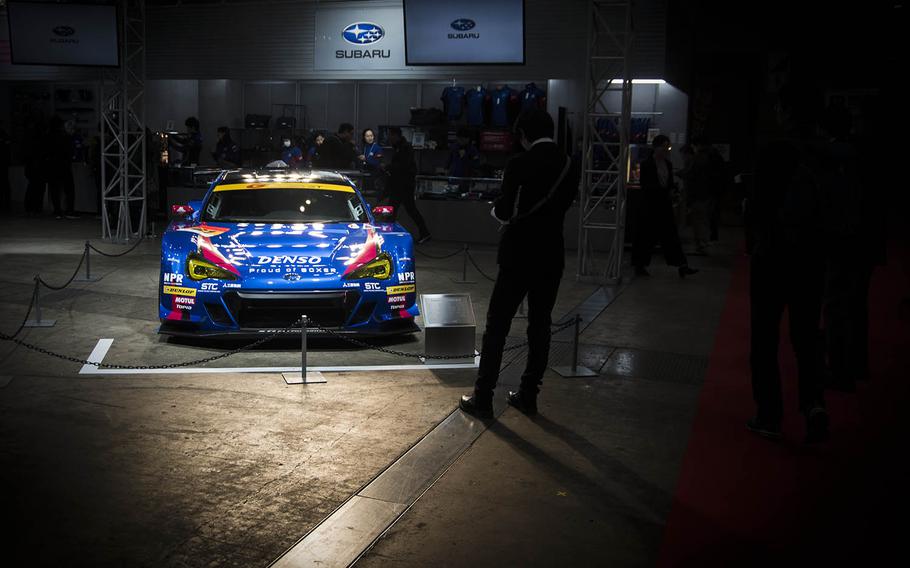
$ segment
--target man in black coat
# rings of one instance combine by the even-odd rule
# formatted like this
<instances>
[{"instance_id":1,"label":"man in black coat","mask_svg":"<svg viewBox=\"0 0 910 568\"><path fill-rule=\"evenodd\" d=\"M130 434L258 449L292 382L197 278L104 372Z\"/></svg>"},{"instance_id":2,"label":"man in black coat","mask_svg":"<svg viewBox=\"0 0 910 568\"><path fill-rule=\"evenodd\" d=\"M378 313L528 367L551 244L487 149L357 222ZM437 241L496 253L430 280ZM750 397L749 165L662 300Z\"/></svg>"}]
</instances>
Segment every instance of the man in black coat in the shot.
<instances>
[{"instance_id":1,"label":"man in black coat","mask_svg":"<svg viewBox=\"0 0 910 568\"><path fill-rule=\"evenodd\" d=\"M755 192L750 204L754 235L750 267L751 346L750 355L753 397L756 404L756 415L747 422L747 427L756 434L775 439L780 437L784 406L779 363L780 324L785 307L788 312L790 338L797 361L798 375L798 406L806 421L806 442L820 442L828 437L828 415L825 409L818 348L818 332L824 283L826 243L824 221L825 199L819 184L818 168L809 144L812 110L811 103L797 90L785 87L781 90L777 116L782 135L764 145L756 165Z\"/></svg>"},{"instance_id":2,"label":"man in black coat","mask_svg":"<svg viewBox=\"0 0 910 568\"><path fill-rule=\"evenodd\" d=\"M348 170L354 168L354 163L357 157L357 152L352 142L354 130L353 124L343 123L339 126L337 134L328 136L320 147L319 151L315 164L319 168L334 170Z\"/></svg>"},{"instance_id":3,"label":"man in black coat","mask_svg":"<svg viewBox=\"0 0 910 568\"><path fill-rule=\"evenodd\" d=\"M674 217L671 193L675 185L672 165L669 159L670 139L663 135L657 135L652 142L653 153L641 165L641 181L639 205L636 213L635 230L633 242L632 262L637 276L650 276L646 268L650 263L653 246L658 242L668 265L677 267L680 278L699 272L689 267L682 249Z\"/></svg>"},{"instance_id":4,"label":"man in black coat","mask_svg":"<svg viewBox=\"0 0 910 568\"><path fill-rule=\"evenodd\" d=\"M403 136L400 127L391 127L389 131L389 141L395 151L388 165L383 166L389 176L388 184L389 202L394 209L394 219L398 215L400 207L404 207L417 225L419 233L418 244L422 244L429 240L431 236L424 219L417 207L415 199L415 188L417 168L412 147Z\"/></svg>"},{"instance_id":5,"label":"man in black coat","mask_svg":"<svg viewBox=\"0 0 910 568\"><path fill-rule=\"evenodd\" d=\"M497 257L499 271L489 305L479 370L473 394L461 397L460 406L465 412L483 418L493 418L492 402L493 390L497 384L505 341L510 329L512 319L524 297L528 296L528 358L518 392L509 393L509 403L530 416L536 413L538 388L547 365L551 331L551 313L555 303L565 260L563 233L564 217L577 192L580 169L553 141L554 125L549 113L539 109L530 109L521 115L516 124L516 131L526 152L509 161L504 174L501 193L491 213L503 226Z\"/></svg>"}]
</instances>

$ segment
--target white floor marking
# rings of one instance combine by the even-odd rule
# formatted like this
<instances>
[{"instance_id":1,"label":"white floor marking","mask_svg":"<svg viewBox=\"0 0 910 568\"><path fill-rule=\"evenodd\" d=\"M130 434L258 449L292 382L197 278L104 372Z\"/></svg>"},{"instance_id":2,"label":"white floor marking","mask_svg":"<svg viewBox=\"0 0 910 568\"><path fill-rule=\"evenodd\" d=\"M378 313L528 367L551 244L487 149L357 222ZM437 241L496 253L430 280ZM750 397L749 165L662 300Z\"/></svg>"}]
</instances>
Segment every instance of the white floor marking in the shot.
<instances>
[{"instance_id":1,"label":"white floor marking","mask_svg":"<svg viewBox=\"0 0 910 568\"><path fill-rule=\"evenodd\" d=\"M99 339L99 340L87 360L96 363L101 363L109 350L113 342L112 338ZM99 370L99 366L86 364L80 369L79 374L90 374Z\"/></svg>"},{"instance_id":2,"label":"white floor marking","mask_svg":"<svg viewBox=\"0 0 910 568\"><path fill-rule=\"evenodd\" d=\"M150 375L173 374L256 373L288 373L301 371L301 366L275 367L240 367L236 368L228 367L163 368L151 369L118 369L100 368L96 365L84 365L79 372L80 375ZM308 371L333 372L360 372L455 369L471 369L479 366L479 357L475 357L474 363L428 364L344 366L308 366ZM100 339L87 360L96 363L102 363L113 342L113 339Z\"/></svg>"}]
</instances>

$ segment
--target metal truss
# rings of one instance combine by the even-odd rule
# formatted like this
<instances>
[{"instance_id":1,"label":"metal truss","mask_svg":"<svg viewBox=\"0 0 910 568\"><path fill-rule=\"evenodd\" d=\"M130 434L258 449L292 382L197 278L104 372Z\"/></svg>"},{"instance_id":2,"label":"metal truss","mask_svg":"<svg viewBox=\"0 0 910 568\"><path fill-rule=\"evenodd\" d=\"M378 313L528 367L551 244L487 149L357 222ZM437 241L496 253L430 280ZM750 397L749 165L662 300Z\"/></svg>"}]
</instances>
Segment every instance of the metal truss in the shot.
<instances>
[{"instance_id":1,"label":"metal truss","mask_svg":"<svg viewBox=\"0 0 910 568\"><path fill-rule=\"evenodd\" d=\"M626 185L628 178L632 86L630 60L633 33L631 1L612 1L590 0L588 10L588 48L586 74L586 99L583 134L583 169L579 213L578 260L577 279L587 281L615 283L621 281L626 211ZM597 266L595 250L608 249L606 265ZM619 108L610 100L615 92L621 94Z\"/></svg>"},{"instance_id":2,"label":"metal truss","mask_svg":"<svg viewBox=\"0 0 910 568\"><path fill-rule=\"evenodd\" d=\"M146 76L145 43L145 0L121 0L119 4L120 32L120 68L105 69L102 73L101 96L101 117L102 238L115 242L126 242L133 238L141 238L145 232L147 211L145 111L144 93Z\"/></svg>"}]
</instances>

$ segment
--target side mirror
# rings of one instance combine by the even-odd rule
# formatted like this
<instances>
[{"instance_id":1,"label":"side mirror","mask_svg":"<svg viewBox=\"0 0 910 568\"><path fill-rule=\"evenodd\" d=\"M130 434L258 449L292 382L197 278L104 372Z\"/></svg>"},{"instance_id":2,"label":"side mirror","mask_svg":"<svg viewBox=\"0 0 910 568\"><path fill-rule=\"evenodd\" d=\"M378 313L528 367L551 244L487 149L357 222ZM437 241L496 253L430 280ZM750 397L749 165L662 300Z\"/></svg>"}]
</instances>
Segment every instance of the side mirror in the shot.
<instances>
[{"instance_id":1,"label":"side mirror","mask_svg":"<svg viewBox=\"0 0 910 568\"><path fill-rule=\"evenodd\" d=\"M189 205L171 205L171 212L174 216L181 217L185 218L191 216L195 211L193 207Z\"/></svg>"},{"instance_id":2,"label":"side mirror","mask_svg":"<svg viewBox=\"0 0 910 568\"><path fill-rule=\"evenodd\" d=\"M394 215L395 209L393 206L385 205L377 206L372 209L372 213L376 221L381 221L388 222L394 220Z\"/></svg>"}]
</instances>

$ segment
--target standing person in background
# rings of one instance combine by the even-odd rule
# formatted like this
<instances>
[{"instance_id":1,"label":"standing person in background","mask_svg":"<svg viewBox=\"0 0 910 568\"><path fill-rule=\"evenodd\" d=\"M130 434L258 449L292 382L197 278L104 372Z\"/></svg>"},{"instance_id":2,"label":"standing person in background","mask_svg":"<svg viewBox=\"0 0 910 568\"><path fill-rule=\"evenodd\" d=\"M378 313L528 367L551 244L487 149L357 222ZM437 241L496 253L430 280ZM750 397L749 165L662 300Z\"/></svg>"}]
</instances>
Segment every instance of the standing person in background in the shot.
<instances>
[{"instance_id":1,"label":"standing person in background","mask_svg":"<svg viewBox=\"0 0 910 568\"><path fill-rule=\"evenodd\" d=\"M762 436L775 439L780 437L784 407L779 364L780 325L784 309L788 309L790 336L797 362L799 399L798 406L805 419L807 443L821 442L828 437L828 418L825 406L818 349L818 334L825 270L825 242L822 197L806 142L815 109L805 90L783 87L778 95L777 118L782 135L764 146L757 161L754 197L750 202L754 235L750 272L751 339L750 361L756 413L747 423L748 429Z\"/></svg>"},{"instance_id":2,"label":"standing person in background","mask_svg":"<svg viewBox=\"0 0 910 568\"><path fill-rule=\"evenodd\" d=\"M362 134L362 149L361 153L358 157L368 171L378 170L382 162L382 148L376 140L374 131L368 127Z\"/></svg>"},{"instance_id":3,"label":"standing person in background","mask_svg":"<svg viewBox=\"0 0 910 568\"><path fill-rule=\"evenodd\" d=\"M712 207L713 186L716 182L717 174L710 153L711 147L702 139L695 140L691 167L684 178L686 182L686 205L696 247L696 254L706 254L706 249L709 243L710 218Z\"/></svg>"},{"instance_id":4,"label":"standing person in background","mask_svg":"<svg viewBox=\"0 0 910 568\"><path fill-rule=\"evenodd\" d=\"M875 194L877 188L860 176L859 151L850 140L852 118L848 109L840 107L829 107L824 114L820 129L823 137L819 154L818 178L823 194L829 199L828 229L830 249L827 264L824 307L825 340L829 372L827 388L850 392L855 390L857 381L866 380L869 375L868 295L871 278L875 265L885 264L885 240L882 228L885 223L884 211Z\"/></svg>"},{"instance_id":5,"label":"standing person in background","mask_svg":"<svg viewBox=\"0 0 910 568\"><path fill-rule=\"evenodd\" d=\"M379 191L381 195L383 187L383 183L377 183L383 175L381 169L383 155L382 148L377 141L374 131L368 127L362 133L362 150L360 156L358 157L361 162L363 170L369 175L364 179L363 189L370 192Z\"/></svg>"},{"instance_id":6,"label":"standing person in background","mask_svg":"<svg viewBox=\"0 0 910 568\"><path fill-rule=\"evenodd\" d=\"M448 176L458 178L468 178L473 177L480 165L480 155L476 147L471 140L471 132L467 129L463 128L458 130L456 135L457 143L451 148L447 166ZM461 191L465 192L470 190L471 182L464 179L459 179L458 184Z\"/></svg>"},{"instance_id":7,"label":"standing person in background","mask_svg":"<svg viewBox=\"0 0 910 568\"><path fill-rule=\"evenodd\" d=\"M321 133L317 133L314 138L312 143L309 147L307 153L307 160L308 164L311 168L318 163L321 148L325 140L325 136Z\"/></svg>"},{"instance_id":8,"label":"standing person in background","mask_svg":"<svg viewBox=\"0 0 910 568\"><path fill-rule=\"evenodd\" d=\"M703 147L696 150L707 154L709 170L709 199L707 215L708 225L710 233L709 238L711 242L719 241L719 228L721 212L721 206L723 199L733 182L730 172L730 166L717 149L705 141Z\"/></svg>"},{"instance_id":9,"label":"standing person in background","mask_svg":"<svg viewBox=\"0 0 910 568\"><path fill-rule=\"evenodd\" d=\"M0 212L9 212L11 209L11 189L9 180L10 148L11 141L3 123L0 121Z\"/></svg>"},{"instance_id":10,"label":"standing person in background","mask_svg":"<svg viewBox=\"0 0 910 568\"><path fill-rule=\"evenodd\" d=\"M670 140L666 135L657 135L652 142L653 153L641 165L640 204L635 224L636 230L633 240L632 262L637 276L650 276L647 270L655 243L660 242L662 251L668 265L677 267L680 279L699 271L690 268L681 246L677 228L674 218L671 194L674 186L672 165L669 160Z\"/></svg>"},{"instance_id":11,"label":"standing person in background","mask_svg":"<svg viewBox=\"0 0 910 568\"><path fill-rule=\"evenodd\" d=\"M220 168L237 168L241 166L241 161L240 148L232 139L228 127L224 126L220 126L217 130L218 141L214 150L212 156L216 163Z\"/></svg>"},{"instance_id":12,"label":"standing person in background","mask_svg":"<svg viewBox=\"0 0 910 568\"><path fill-rule=\"evenodd\" d=\"M294 144L293 143L290 136L287 135L282 137L281 158L291 169L298 169L301 165L304 159L303 152L300 147Z\"/></svg>"},{"instance_id":13,"label":"standing person in background","mask_svg":"<svg viewBox=\"0 0 910 568\"><path fill-rule=\"evenodd\" d=\"M415 198L415 189L417 168L412 147L404 138L400 128L394 126L389 129L389 140L394 150L392 158L386 168L389 178L388 184L390 200L390 205L395 208L394 214L396 219L399 213L399 208L403 205L418 227L419 234L417 242L422 244L428 241L431 236L424 219L416 205Z\"/></svg>"},{"instance_id":14,"label":"standing person in background","mask_svg":"<svg viewBox=\"0 0 910 568\"><path fill-rule=\"evenodd\" d=\"M187 132L182 142L177 145L183 154L182 166L198 165L202 147L203 140L200 131L200 122L196 117L190 116L185 121L185 125Z\"/></svg>"},{"instance_id":15,"label":"standing person in background","mask_svg":"<svg viewBox=\"0 0 910 568\"><path fill-rule=\"evenodd\" d=\"M553 142L554 126L551 116L543 109L530 109L523 112L516 123L516 134L525 152L509 161L503 177L501 193L491 213L504 227L497 253L498 273L488 308L481 358L473 393L462 397L458 405L465 412L484 419L493 418L493 393L498 381L505 342L514 316L523 299L528 297L528 355L519 390L508 395L508 403L527 415L536 414L539 386L547 366L551 332L551 319L565 263L564 218L576 194L580 175L580 164L575 163Z\"/></svg>"},{"instance_id":16,"label":"standing person in background","mask_svg":"<svg viewBox=\"0 0 910 568\"><path fill-rule=\"evenodd\" d=\"M26 122L24 146L24 172L28 182L25 203L26 212L28 216L37 216L43 212L47 181L47 161L48 155L47 151L46 134L43 122L39 119L33 119Z\"/></svg>"},{"instance_id":17,"label":"standing person in background","mask_svg":"<svg viewBox=\"0 0 910 568\"><path fill-rule=\"evenodd\" d=\"M316 165L320 168L334 170L347 170L352 169L354 162L359 158L353 143L354 128L352 124L346 123L339 124L338 133L328 136L325 140L320 149Z\"/></svg>"},{"instance_id":18,"label":"standing person in background","mask_svg":"<svg viewBox=\"0 0 910 568\"><path fill-rule=\"evenodd\" d=\"M48 189L52 202L56 219L73 219L77 218L74 214L74 199L75 195L72 171L72 157L73 149L71 136L65 131L63 120L54 115L49 122L49 132L47 144L47 177Z\"/></svg>"}]
</instances>

